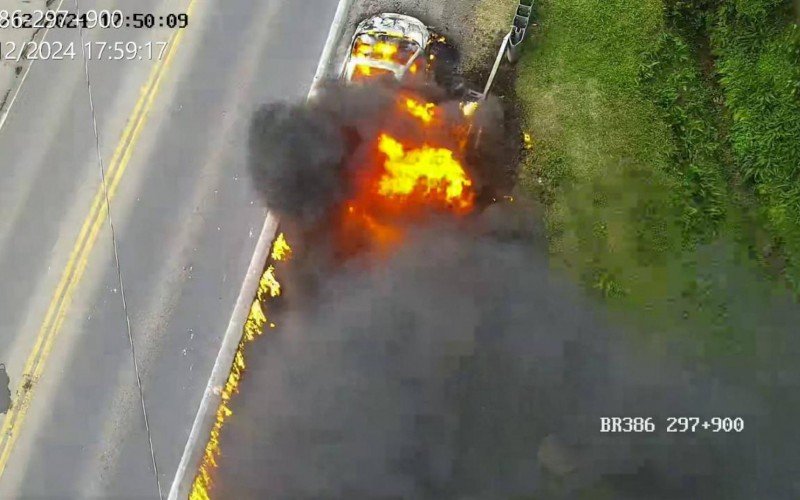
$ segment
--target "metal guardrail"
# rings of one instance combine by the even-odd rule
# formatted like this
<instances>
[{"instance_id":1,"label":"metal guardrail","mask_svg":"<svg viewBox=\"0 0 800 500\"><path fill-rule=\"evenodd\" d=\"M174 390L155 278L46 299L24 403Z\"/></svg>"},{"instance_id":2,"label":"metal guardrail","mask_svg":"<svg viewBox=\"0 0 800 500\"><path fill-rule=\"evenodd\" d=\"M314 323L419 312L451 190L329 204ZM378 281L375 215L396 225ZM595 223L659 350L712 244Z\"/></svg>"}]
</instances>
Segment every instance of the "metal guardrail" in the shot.
<instances>
[{"instance_id":1,"label":"metal guardrail","mask_svg":"<svg viewBox=\"0 0 800 500\"><path fill-rule=\"evenodd\" d=\"M487 97L495 78L503 56L512 64L517 62L520 56L523 42L527 33L533 12L533 6L534 0L519 0L519 2L511 28L504 38L502 42L493 66L488 80L481 96L481 100Z\"/></svg>"},{"instance_id":2,"label":"metal guardrail","mask_svg":"<svg viewBox=\"0 0 800 500\"><path fill-rule=\"evenodd\" d=\"M529 26L533 10L533 0L520 0L511 28L509 41L506 50L506 55L509 62L514 63L518 60L521 50L521 46Z\"/></svg>"}]
</instances>

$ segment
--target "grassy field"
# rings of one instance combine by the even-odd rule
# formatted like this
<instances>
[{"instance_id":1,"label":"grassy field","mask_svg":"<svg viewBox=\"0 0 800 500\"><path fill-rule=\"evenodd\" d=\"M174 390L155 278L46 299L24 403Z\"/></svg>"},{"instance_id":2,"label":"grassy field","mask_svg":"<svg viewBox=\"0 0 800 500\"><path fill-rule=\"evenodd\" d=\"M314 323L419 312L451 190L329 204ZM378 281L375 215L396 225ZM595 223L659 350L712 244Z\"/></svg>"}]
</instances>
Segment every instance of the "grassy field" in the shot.
<instances>
[{"instance_id":1,"label":"grassy field","mask_svg":"<svg viewBox=\"0 0 800 500\"><path fill-rule=\"evenodd\" d=\"M522 169L520 187L543 200L553 260L620 311L647 324L655 342L666 342L678 335L700 339L694 355L700 359L725 359L741 363L754 361L755 330L745 318L756 317L767 301L785 293L787 237L798 224L793 212L775 211L776 206L785 207L797 188L779 190L771 179L754 186L745 160L760 152L760 161L771 161L743 129L742 116L754 118L760 130L775 129L787 115L772 116L773 121L763 125L754 114L732 115L725 105L742 72L755 70L735 61L740 52L732 49L718 62L716 45L727 39L716 0L679 1L675 0L542 0L538 5L540 26L519 64L516 92L522 107L523 127L533 136L534 146ZM784 69L788 53L785 33L774 27L775 45L758 64L765 77L774 65ZM799 142L788 140L781 129L769 154L779 151L791 153ZM721 65L728 80L721 78L716 66ZM780 84L800 81L789 75ZM758 110L770 107L769 99Z\"/></svg>"}]
</instances>

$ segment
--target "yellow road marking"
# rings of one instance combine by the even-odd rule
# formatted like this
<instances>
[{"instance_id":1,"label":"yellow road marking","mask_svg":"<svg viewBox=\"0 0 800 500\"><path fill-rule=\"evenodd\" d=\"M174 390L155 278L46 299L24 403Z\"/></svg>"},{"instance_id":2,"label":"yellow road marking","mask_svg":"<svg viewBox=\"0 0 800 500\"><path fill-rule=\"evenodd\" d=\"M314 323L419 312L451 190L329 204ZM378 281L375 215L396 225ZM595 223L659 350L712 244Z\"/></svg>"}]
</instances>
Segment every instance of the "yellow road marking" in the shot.
<instances>
[{"instance_id":1,"label":"yellow road marking","mask_svg":"<svg viewBox=\"0 0 800 500\"><path fill-rule=\"evenodd\" d=\"M58 285L49 305L32 351L28 356L14 402L7 412L0 433L0 478L5 469L31 402L34 387L44 370L45 363L51 351L54 340L62 325L72 299L72 295L84 272L99 232L107 218L106 193L101 184L92 202L91 209L82 226ZM171 35L165 55L153 68L129 119L106 171L106 182L109 200L113 198L150 111L165 73L183 36L184 30L177 30ZM196 0L191 0L186 12L190 14Z\"/></svg>"}]
</instances>

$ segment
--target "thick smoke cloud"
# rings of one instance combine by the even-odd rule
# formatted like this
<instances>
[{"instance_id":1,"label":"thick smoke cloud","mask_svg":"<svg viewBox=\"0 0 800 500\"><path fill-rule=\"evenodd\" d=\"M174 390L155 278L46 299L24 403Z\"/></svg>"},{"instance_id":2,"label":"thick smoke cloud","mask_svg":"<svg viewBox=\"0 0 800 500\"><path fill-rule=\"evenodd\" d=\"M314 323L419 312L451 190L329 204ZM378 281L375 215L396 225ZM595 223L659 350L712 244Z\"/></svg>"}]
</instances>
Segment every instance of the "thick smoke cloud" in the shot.
<instances>
[{"instance_id":1,"label":"thick smoke cloud","mask_svg":"<svg viewBox=\"0 0 800 500\"><path fill-rule=\"evenodd\" d=\"M763 369L733 382L713 368L687 365L678 354L648 349L642 332L624 331L548 266L545 244L534 215L522 204L492 206L471 220L434 219L408 229L407 241L388 258L362 254L336 266L312 252L282 267L286 296L271 318L280 325L248 350L248 372L233 407L235 416L222 439L224 453L217 486L219 498L399 498L444 499L576 498L581 491L616 499L665 498L797 498L800 490L792 471L800 456L792 412L799 408L797 395L775 388L775 374ZM288 106L268 108L256 117L253 135L254 176L270 207L295 218L283 221L289 226L319 217L346 192L355 150L333 124L347 123L363 135L377 129L382 96L348 105L346 98L318 102L313 110ZM740 434L666 434L668 416L739 416L745 419L746 431ZM652 416L658 430L652 434L600 434L601 416ZM314 289L296 286L313 267ZM689 352L697 346L688 338L674 352ZM308 147L309 151L294 151L289 145ZM310 242L293 240L297 249Z\"/></svg>"},{"instance_id":2,"label":"thick smoke cloud","mask_svg":"<svg viewBox=\"0 0 800 500\"><path fill-rule=\"evenodd\" d=\"M757 476L761 430L756 430L766 404L752 386L740 389L688 370L664 356L634 347L627 336L610 328L605 317L549 269L540 247L520 236L531 232L518 226L506 227L512 214L487 214L477 230L442 222L420 230L393 258L376 266L366 255L329 275L312 301L291 300L292 307L279 316L280 327L250 352L251 367L234 410L239 419L228 438L222 473L224 498L532 498L566 497L584 487L606 481L617 498L754 498L755 493L780 492L768 498L789 498L788 484L772 484ZM752 427L744 434L666 435L666 416L739 415ZM601 415L653 416L659 431L649 435L612 435L599 433Z\"/></svg>"},{"instance_id":3,"label":"thick smoke cloud","mask_svg":"<svg viewBox=\"0 0 800 500\"><path fill-rule=\"evenodd\" d=\"M341 165L345 153L342 131L330 116L318 114L313 109L277 103L264 106L254 116L249 139L250 149L250 170L254 181L265 199L269 200L269 208L281 216L303 220L320 218L327 209L343 198Z\"/></svg>"},{"instance_id":4,"label":"thick smoke cloud","mask_svg":"<svg viewBox=\"0 0 800 500\"><path fill-rule=\"evenodd\" d=\"M311 225L320 221L351 193L353 182L368 152L364 145L373 145L379 133L388 132L401 139L432 143L455 148L456 142L449 130L437 127L421 128L416 118L398 111L397 89L389 86L343 88L335 84L322 88L316 100L309 104L299 105L275 103L264 106L254 114L249 140L250 155L249 168L257 190L261 193L269 209L278 215L304 225ZM498 103L492 100L480 108L474 119L477 126L483 128L479 145L471 151L470 168L478 189L501 184L513 173L509 167L497 169L493 165L511 165L512 150L502 131L503 113ZM445 122L455 122L460 116L458 101L448 101L441 90L434 88L416 89L415 94L437 101ZM493 168L479 168L490 164Z\"/></svg>"}]
</instances>

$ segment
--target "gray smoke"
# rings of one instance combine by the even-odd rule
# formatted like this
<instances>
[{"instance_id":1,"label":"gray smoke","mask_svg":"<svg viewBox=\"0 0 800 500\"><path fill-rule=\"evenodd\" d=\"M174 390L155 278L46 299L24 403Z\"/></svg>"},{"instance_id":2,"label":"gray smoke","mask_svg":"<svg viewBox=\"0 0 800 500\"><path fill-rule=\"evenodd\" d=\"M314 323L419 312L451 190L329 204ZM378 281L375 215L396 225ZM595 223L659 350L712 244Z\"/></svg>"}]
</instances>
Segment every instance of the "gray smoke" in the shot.
<instances>
[{"instance_id":1,"label":"gray smoke","mask_svg":"<svg viewBox=\"0 0 800 500\"><path fill-rule=\"evenodd\" d=\"M221 472L220 498L570 498L582 489L614 492L612 498L792 498L794 480L764 471L788 456L772 443L766 455L768 406L754 384L736 387L710 375L686 369L667 353L653 353L636 346L628 334L614 330L593 305L549 270L544 253L527 228L507 223L519 214L488 212L470 229L439 221L419 230L393 258L378 265L366 255L327 275L313 301L291 297L289 308L276 318L280 326L252 348L248 374L234 408L235 418L222 448L226 451ZM748 431L741 434L666 434L666 416L730 416L744 417ZM658 429L655 434L627 435L599 433L601 416L653 416Z\"/></svg>"}]
</instances>

